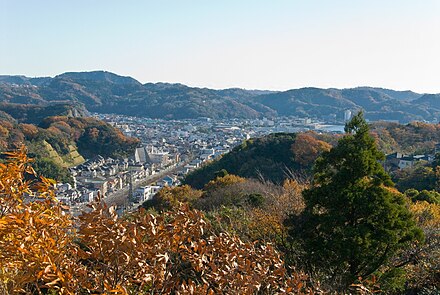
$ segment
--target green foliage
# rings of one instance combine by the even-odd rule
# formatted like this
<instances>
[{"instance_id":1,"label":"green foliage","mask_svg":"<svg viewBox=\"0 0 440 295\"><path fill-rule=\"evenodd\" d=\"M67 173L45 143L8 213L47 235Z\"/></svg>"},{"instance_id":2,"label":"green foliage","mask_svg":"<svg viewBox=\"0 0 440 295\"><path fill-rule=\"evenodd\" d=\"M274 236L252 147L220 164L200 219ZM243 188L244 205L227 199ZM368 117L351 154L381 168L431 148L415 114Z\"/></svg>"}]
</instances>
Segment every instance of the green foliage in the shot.
<instances>
[{"instance_id":1,"label":"green foliage","mask_svg":"<svg viewBox=\"0 0 440 295\"><path fill-rule=\"evenodd\" d=\"M410 198L413 202L421 201L425 201L432 204L440 204L440 195L437 191L433 190L430 191L426 190L419 191L415 189L409 189L405 191L405 195Z\"/></svg>"},{"instance_id":2,"label":"green foliage","mask_svg":"<svg viewBox=\"0 0 440 295\"><path fill-rule=\"evenodd\" d=\"M37 175L43 175L48 178L49 178L65 183L73 183L73 179L71 175L67 169L61 166L50 159L46 158L37 157L34 162L33 166Z\"/></svg>"},{"instance_id":3,"label":"green foliage","mask_svg":"<svg viewBox=\"0 0 440 295\"><path fill-rule=\"evenodd\" d=\"M192 172L185 177L184 183L188 184L195 188L200 189L211 180L217 176L217 172L223 169L232 174L248 178L262 178L265 180L281 183L288 177L289 170L293 170L298 166L295 162L291 147L296 138L296 134L278 133L259 138L246 141L221 158Z\"/></svg>"},{"instance_id":4,"label":"green foliage","mask_svg":"<svg viewBox=\"0 0 440 295\"><path fill-rule=\"evenodd\" d=\"M413 188L417 190L432 190L436 188L436 183L437 179L436 174L433 168L428 166L420 165L416 165L416 166L409 168L398 170L392 173L392 178L396 183L396 187L401 191L405 191L409 189Z\"/></svg>"},{"instance_id":5,"label":"green foliage","mask_svg":"<svg viewBox=\"0 0 440 295\"><path fill-rule=\"evenodd\" d=\"M37 172L59 181L72 182L66 167L77 165L85 160L81 156L90 157L100 155L107 157L126 157L132 154L139 142L137 139L124 136L122 132L106 123L93 118L76 118L64 116L58 116L48 117L40 120L39 127L33 124L19 123L6 113L0 111L0 151L14 150L23 144L29 149L31 157L36 159L36 168ZM21 111L21 120L29 119L32 114L37 113L40 108L6 104L0 106L6 108L18 117ZM47 111L51 113L66 109L62 105Z\"/></svg>"},{"instance_id":6,"label":"green foliage","mask_svg":"<svg viewBox=\"0 0 440 295\"><path fill-rule=\"evenodd\" d=\"M265 201L265 199L263 195L258 193L252 193L248 195L247 196L247 200L250 205L254 207L259 207L263 205Z\"/></svg>"},{"instance_id":7,"label":"green foliage","mask_svg":"<svg viewBox=\"0 0 440 295\"><path fill-rule=\"evenodd\" d=\"M222 169L219 171L215 172L215 174L214 174L216 178L220 177L224 177L229 174L227 171L228 170Z\"/></svg>"},{"instance_id":8,"label":"green foliage","mask_svg":"<svg viewBox=\"0 0 440 295\"><path fill-rule=\"evenodd\" d=\"M345 127L347 135L340 139L338 145L322 155L315 164L314 175L312 186L303 193L306 205L303 217L305 221L302 225L294 225L290 232L292 236L301 238L309 260L313 264L340 281L342 287L347 286L359 277L366 277L374 272L382 265L387 262L390 257L409 242L418 239L422 239L422 232L416 226L407 207L405 199L395 190L391 188L392 182L379 163L384 157L378 150L373 139L369 134L369 128L363 117L362 113L358 113Z\"/></svg>"},{"instance_id":9,"label":"green foliage","mask_svg":"<svg viewBox=\"0 0 440 295\"><path fill-rule=\"evenodd\" d=\"M440 153L436 152L438 153L435 153L433 162L431 164L432 167L434 168L438 166L440 166Z\"/></svg>"},{"instance_id":10,"label":"green foliage","mask_svg":"<svg viewBox=\"0 0 440 295\"><path fill-rule=\"evenodd\" d=\"M407 279L405 270L401 268L392 268L387 271L383 273L378 272L378 277L380 285L380 290L385 294L401 294L405 289L405 284Z\"/></svg>"}]
</instances>

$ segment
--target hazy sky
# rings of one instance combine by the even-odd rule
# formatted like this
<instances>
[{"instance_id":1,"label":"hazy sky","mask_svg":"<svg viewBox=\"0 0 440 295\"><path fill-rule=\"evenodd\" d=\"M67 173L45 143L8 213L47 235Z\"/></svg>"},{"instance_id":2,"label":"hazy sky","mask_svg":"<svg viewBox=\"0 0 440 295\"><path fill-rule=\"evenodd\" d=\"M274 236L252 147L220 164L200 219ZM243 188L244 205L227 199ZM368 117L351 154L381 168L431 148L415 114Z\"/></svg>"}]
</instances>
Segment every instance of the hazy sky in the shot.
<instances>
[{"instance_id":1,"label":"hazy sky","mask_svg":"<svg viewBox=\"0 0 440 295\"><path fill-rule=\"evenodd\" d=\"M29 76L52 76L68 71L88 71L101 69L133 77L142 82L178 82L193 86L217 88L238 87L252 89L274 89L281 90L308 86L341 88L359 86L376 86L404 90L409 89L420 92L440 92L440 0L223 0L157 0L153 1L115 0L0 0L0 74L21 74Z\"/></svg>"}]
</instances>

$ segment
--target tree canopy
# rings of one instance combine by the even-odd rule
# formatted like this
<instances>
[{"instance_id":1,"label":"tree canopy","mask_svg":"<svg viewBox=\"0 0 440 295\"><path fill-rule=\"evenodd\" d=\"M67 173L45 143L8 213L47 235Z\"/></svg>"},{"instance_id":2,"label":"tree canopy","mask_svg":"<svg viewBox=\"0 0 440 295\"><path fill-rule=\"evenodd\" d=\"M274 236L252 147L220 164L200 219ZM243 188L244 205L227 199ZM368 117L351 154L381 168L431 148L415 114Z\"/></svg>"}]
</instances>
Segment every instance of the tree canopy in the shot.
<instances>
[{"instance_id":1,"label":"tree canopy","mask_svg":"<svg viewBox=\"0 0 440 295\"><path fill-rule=\"evenodd\" d=\"M143 210L128 215L124 218L118 217L114 207L109 207L99 199L91 204L89 213L83 212L76 221L72 217L55 197L52 181L43 177L37 177L23 149L18 152L7 153L7 163L0 163L0 294L212 294L310 294L310 290L302 283L305 278L301 273L288 274L280 255L271 244L257 244L242 241L239 237L224 232L215 234L202 212L190 209L184 205L159 215L148 214ZM181 188L180 192L185 194L189 188Z\"/></svg>"},{"instance_id":2,"label":"tree canopy","mask_svg":"<svg viewBox=\"0 0 440 295\"><path fill-rule=\"evenodd\" d=\"M304 221L301 226L297 225L291 230L291 234L301 233L305 250L310 261L314 265L318 265L340 280L342 285L346 286L355 281L359 276L364 277L373 273L393 255L410 241L423 238L421 230L416 227L403 196L392 187L392 182L382 167L379 161L385 157L377 148L374 139L370 136L368 125L364 119L362 113L358 113L345 127L346 135L340 139L337 145L330 150L323 153L321 157L316 161L311 187L303 192L306 206L303 217Z\"/></svg>"},{"instance_id":3,"label":"tree canopy","mask_svg":"<svg viewBox=\"0 0 440 295\"><path fill-rule=\"evenodd\" d=\"M262 178L277 183L282 183L288 176L291 171L296 169L299 165L295 162L292 145L295 142L296 134L292 133L275 133L260 138L250 139L244 142L222 157L186 175L184 183L198 189L203 188L209 181L213 180L218 176L225 176L219 174L223 169L230 173L241 177L261 179Z\"/></svg>"}]
</instances>

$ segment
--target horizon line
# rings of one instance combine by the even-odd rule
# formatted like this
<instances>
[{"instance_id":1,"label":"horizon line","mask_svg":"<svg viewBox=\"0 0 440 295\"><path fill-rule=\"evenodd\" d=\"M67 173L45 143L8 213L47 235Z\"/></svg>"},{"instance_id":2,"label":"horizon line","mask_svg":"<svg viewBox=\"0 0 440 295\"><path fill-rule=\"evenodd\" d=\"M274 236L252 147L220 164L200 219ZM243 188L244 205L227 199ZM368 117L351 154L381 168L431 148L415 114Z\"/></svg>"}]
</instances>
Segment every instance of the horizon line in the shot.
<instances>
[{"instance_id":1,"label":"horizon line","mask_svg":"<svg viewBox=\"0 0 440 295\"><path fill-rule=\"evenodd\" d=\"M206 89L219 90L238 89L250 91L263 91L284 92L292 90L295 90L311 88L327 90L342 90L346 89L367 88L389 90L401 92L411 92L422 95L427 94L440 94L440 92L434 92L416 91L409 89L399 89L381 86L377 86L365 85L338 87L310 86L298 86L291 88L282 89L268 88L260 88L232 86L228 87L205 86L195 85L191 83L176 82L164 81L152 81L142 82L136 78L132 76L121 75L111 71L99 69L97 70L73 71L66 71L59 74L53 75L49 75L35 76L23 74L0 74L0 78L2 76L23 77L32 79L39 78L50 78L52 79L63 74L70 73L86 73L101 72L113 74L122 77L127 78L131 78L143 85L150 83L155 84L164 83L162 84L181 85L193 88Z\"/></svg>"}]
</instances>

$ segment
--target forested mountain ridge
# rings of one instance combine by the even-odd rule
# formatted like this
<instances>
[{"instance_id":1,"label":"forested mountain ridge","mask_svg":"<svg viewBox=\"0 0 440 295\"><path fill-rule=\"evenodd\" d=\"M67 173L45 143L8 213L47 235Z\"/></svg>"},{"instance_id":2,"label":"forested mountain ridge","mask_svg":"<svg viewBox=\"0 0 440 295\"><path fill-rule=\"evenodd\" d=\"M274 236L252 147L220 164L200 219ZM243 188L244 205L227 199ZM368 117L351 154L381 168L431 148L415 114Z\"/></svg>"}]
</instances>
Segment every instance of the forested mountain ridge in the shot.
<instances>
[{"instance_id":1,"label":"forested mountain ridge","mask_svg":"<svg viewBox=\"0 0 440 295\"><path fill-rule=\"evenodd\" d=\"M247 90L235 88L219 90L186 86L182 84L156 83L143 84L130 77L125 77L103 71L92 72L69 72L54 77L30 78L23 76L0 76L0 101L4 102L41 105L56 102L68 102L81 103L90 111L159 118L175 119L204 117L217 118L254 118L284 116L305 116L330 121L343 119L343 112L348 109L354 111L363 109L368 120L396 120L403 122L418 120L435 121L440 117L440 99L438 95L430 94L424 95L409 91L397 91L383 88L363 87L344 89L305 88L282 91Z\"/></svg>"}]
</instances>

